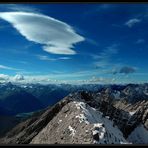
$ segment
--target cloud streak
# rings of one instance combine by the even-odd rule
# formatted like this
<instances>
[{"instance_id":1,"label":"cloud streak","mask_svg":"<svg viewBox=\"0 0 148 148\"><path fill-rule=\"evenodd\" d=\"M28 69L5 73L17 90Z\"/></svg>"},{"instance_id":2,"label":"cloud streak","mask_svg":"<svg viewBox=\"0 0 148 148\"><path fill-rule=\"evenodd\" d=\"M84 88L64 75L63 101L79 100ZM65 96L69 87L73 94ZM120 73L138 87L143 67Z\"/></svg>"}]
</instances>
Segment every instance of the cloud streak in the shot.
<instances>
[{"instance_id":1,"label":"cloud streak","mask_svg":"<svg viewBox=\"0 0 148 148\"><path fill-rule=\"evenodd\" d=\"M80 42L85 40L85 38L76 33L73 28L69 25L63 22L48 16L40 14L25 12L1 12L0 14L0 18L12 24L13 27L23 36L28 40L33 42L41 44L43 50L49 53L56 54L61 54L72 55L76 54L76 51L74 49L74 45Z\"/></svg>"},{"instance_id":2,"label":"cloud streak","mask_svg":"<svg viewBox=\"0 0 148 148\"><path fill-rule=\"evenodd\" d=\"M55 58L51 58L45 55L36 55L37 58L44 61L51 61L64 60L68 60L72 58L69 57L61 57Z\"/></svg>"},{"instance_id":3,"label":"cloud streak","mask_svg":"<svg viewBox=\"0 0 148 148\"><path fill-rule=\"evenodd\" d=\"M0 64L0 69L13 70L20 70L22 69L17 69L12 67L1 65Z\"/></svg>"},{"instance_id":4,"label":"cloud streak","mask_svg":"<svg viewBox=\"0 0 148 148\"><path fill-rule=\"evenodd\" d=\"M92 55L92 58L97 61L94 62L94 63L97 69L98 68L103 68L107 66L112 64L112 62L110 61L113 56L117 54L118 54L119 48L118 50L118 45L116 44L114 44L106 48L98 55Z\"/></svg>"},{"instance_id":5,"label":"cloud streak","mask_svg":"<svg viewBox=\"0 0 148 148\"><path fill-rule=\"evenodd\" d=\"M135 19L131 19L126 22L125 25L129 27L130 28L134 26L136 24L142 21L139 19L133 18Z\"/></svg>"},{"instance_id":6,"label":"cloud streak","mask_svg":"<svg viewBox=\"0 0 148 148\"><path fill-rule=\"evenodd\" d=\"M136 44L141 44L145 43L145 40L143 39L138 39L136 42Z\"/></svg>"}]
</instances>

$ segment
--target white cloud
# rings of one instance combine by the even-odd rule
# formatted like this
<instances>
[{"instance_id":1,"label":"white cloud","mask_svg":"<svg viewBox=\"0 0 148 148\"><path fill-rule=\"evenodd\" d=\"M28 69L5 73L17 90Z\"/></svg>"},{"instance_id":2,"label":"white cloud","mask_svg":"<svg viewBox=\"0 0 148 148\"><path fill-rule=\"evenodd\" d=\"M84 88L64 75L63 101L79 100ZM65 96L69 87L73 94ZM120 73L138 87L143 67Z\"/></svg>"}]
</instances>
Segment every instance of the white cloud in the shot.
<instances>
[{"instance_id":1,"label":"white cloud","mask_svg":"<svg viewBox=\"0 0 148 148\"><path fill-rule=\"evenodd\" d=\"M14 76L13 79L15 81L20 81L25 80L23 75L18 74Z\"/></svg>"},{"instance_id":2,"label":"white cloud","mask_svg":"<svg viewBox=\"0 0 148 148\"><path fill-rule=\"evenodd\" d=\"M59 45L57 46L52 46L46 45L48 46L43 46L43 50L50 53L57 54L62 54L73 55L77 53L73 50L71 49L68 48L70 47L66 48L68 47L63 47ZM65 43L66 45L66 40Z\"/></svg>"},{"instance_id":3,"label":"white cloud","mask_svg":"<svg viewBox=\"0 0 148 148\"><path fill-rule=\"evenodd\" d=\"M55 54L67 54L71 55L72 54L76 54L76 51L74 51L74 45L77 43L85 40L85 38L79 35L75 32L71 26L63 22L45 15L32 13L22 12L1 12L0 14L0 18L5 20L12 24L15 29L28 40L37 43L44 45L42 46L44 51Z\"/></svg>"},{"instance_id":4,"label":"white cloud","mask_svg":"<svg viewBox=\"0 0 148 148\"><path fill-rule=\"evenodd\" d=\"M134 26L136 24L142 21L139 19L134 18L136 19L131 19L126 22L125 25L129 27L130 28Z\"/></svg>"},{"instance_id":5,"label":"white cloud","mask_svg":"<svg viewBox=\"0 0 148 148\"><path fill-rule=\"evenodd\" d=\"M0 80L3 80L4 81L9 79L9 76L4 74L0 74Z\"/></svg>"},{"instance_id":6,"label":"white cloud","mask_svg":"<svg viewBox=\"0 0 148 148\"><path fill-rule=\"evenodd\" d=\"M21 82L26 83L27 82L24 77L24 76L20 74L16 74L15 76L6 75L4 74L0 74L0 82Z\"/></svg>"},{"instance_id":7,"label":"white cloud","mask_svg":"<svg viewBox=\"0 0 148 148\"><path fill-rule=\"evenodd\" d=\"M123 83L128 82L126 83L132 82L131 78L129 79L131 80L130 82L128 78L127 80L127 77L109 77L104 75L103 77L98 75L94 73L93 74L88 77L84 79L84 74L82 75L83 72L80 72L80 75L79 73L75 73L71 74L72 73L66 74L59 74L41 75L26 75L18 74L14 76L4 75L6 74L0 74L0 82L11 82L15 84L15 83L20 84L25 84L29 83L34 84L38 83L43 84L59 84L63 83L74 84L108 84L119 83ZM80 76L82 77L78 79L74 79L79 77L78 76ZM143 74L147 76L148 74ZM94 74L96 75L92 76ZM141 75L140 73L139 75Z\"/></svg>"}]
</instances>

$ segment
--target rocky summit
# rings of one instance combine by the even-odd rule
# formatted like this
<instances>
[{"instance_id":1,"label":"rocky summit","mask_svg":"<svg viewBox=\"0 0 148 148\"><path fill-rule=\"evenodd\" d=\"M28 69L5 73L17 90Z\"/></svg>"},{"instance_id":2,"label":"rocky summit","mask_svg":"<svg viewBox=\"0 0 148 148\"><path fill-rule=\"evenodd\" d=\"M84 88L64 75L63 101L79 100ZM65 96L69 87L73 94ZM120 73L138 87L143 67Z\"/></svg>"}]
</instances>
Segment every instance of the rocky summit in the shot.
<instances>
[{"instance_id":1,"label":"rocky summit","mask_svg":"<svg viewBox=\"0 0 148 148\"><path fill-rule=\"evenodd\" d=\"M70 94L54 105L43 110L33 115L24 121L20 123L10 131L6 135L0 139L0 144L148 144L148 101L145 95L142 99L140 98L133 101L134 95L130 90L131 86L120 89L110 88L106 88L102 89L98 92L86 91L80 91ZM131 97L128 101L128 94ZM139 91L137 88L135 91Z\"/></svg>"}]
</instances>

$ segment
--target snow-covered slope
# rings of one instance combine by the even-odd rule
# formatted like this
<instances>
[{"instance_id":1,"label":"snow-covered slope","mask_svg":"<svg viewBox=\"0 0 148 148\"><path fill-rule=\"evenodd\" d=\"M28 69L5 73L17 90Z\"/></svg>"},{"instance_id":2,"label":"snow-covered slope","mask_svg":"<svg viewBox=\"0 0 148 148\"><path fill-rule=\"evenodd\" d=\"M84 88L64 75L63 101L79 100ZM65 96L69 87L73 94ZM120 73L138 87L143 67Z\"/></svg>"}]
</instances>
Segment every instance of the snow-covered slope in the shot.
<instances>
[{"instance_id":1,"label":"snow-covered slope","mask_svg":"<svg viewBox=\"0 0 148 148\"><path fill-rule=\"evenodd\" d=\"M118 126L114 126L112 121L111 121L105 117L103 117L103 114L95 109L91 107L87 104L84 102L74 101L69 103L65 106L62 109L52 121L48 123L46 127L31 141L31 143L36 144L47 143L45 144L62 143L67 143L86 144L90 143L103 144L119 144L128 143L123 136L122 132L116 127Z\"/></svg>"},{"instance_id":2,"label":"snow-covered slope","mask_svg":"<svg viewBox=\"0 0 148 148\"><path fill-rule=\"evenodd\" d=\"M83 102L74 102L76 105L78 107L76 108L81 110L82 114L79 115L81 116L75 116L78 117L80 122L83 121L87 124L91 124L94 127L92 133L93 131L94 143L103 144L119 144L128 143L123 136L122 132L118 129L118 127L114 125L113 121L109 120L107 116L105 117L103 117L103 113L99 111L98 112L95 108L91 107L85 103Z\"/></svg>"}]
</instances>

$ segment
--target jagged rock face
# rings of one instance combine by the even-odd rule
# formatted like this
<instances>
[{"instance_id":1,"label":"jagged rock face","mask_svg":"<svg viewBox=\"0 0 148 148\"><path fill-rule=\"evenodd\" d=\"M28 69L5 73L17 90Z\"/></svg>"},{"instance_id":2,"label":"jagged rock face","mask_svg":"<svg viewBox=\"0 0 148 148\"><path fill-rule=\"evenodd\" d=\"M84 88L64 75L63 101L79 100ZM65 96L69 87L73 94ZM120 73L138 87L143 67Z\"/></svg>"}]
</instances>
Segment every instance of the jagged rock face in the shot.
<instances>
[{"instance_id":1,"label":"jagged rock face","mask_svg":"<svg viewBox=\"0 0 148 148\"><path fill-rule=\"evenodd\" d=\"M90 98L90 101L86 100L89 105L97 109L103 113L105 117L106 116L109 116L111 120L115 121L114 122L123 133L126 138L134 129L136 127L141 123L143 124L146 129L148 129L147 125L148 113L148 101L145 100L136 102L137 103L130 104L125 100L117 100L119 101L114 100L112 94L114 93L110 92L113 90L107 88L104 92L104 90L100 93L92 93ZM85 100L84 96L86 96L90 96L90 93L86 92L85 91L85 95L84 94L84 92L80 94L83 95L82 99L83 98Z\"/></svg>"},{"instance_id":2,"label":"jagged rock face","mask_svg":"<svg viewBox=\"0 0 148 148\"><path fill-rule=\"evenodd\" d=\"M77 109L77 108L74 102L70 102L62 108L62 110L58 113L56 117L53 118L53 119L31 142L32 143L39 143L44 144L42 143L49 144L48 143L52 144L59 143L63 144L78 143L93 143L92 133L91 131L93 127L89 124L87 124L84 122L79 121L78 115L82 114L81 113L81 111Z\"/></svg>"},{"instance_id":3,"label":"jagged rock face","mask_svg":"<svg viewBox=\"0 0 148 148\"><path fill-rule=\"evenodd\" d=\"M69 144L73 143L78 144L89 144L98 143L102 144L113 143L127 143L127 142L124 138L120 130L119 130L112 125L113 123L106 118L103 117L102 114L91 107L87 104L83 102L76 101L72 101L63 107L61 111L57 114L57 116L53 118L49 124L30 142L33 144L56 144L54 143L59 144L57 143L64 144Z\"/></svg>"},{"instance_id":4,"label":"jagged rock face","mask_svg":"<svg viewBox=\"0 0 148 148\"><path fill-rule=\"evenodd\" d=\"M99 92L91 92L83 91L71 94L66 97L51 108L47 108L44 112L21 123L17 126L11 131L2 139L0 139L0 143L16 143L47 144L103 144L111 144L134 143L140 143L134 137L142 136L140 130L144 131L144 134L148 132L148 100L139 101L135 103L130 103L126 100L122 99L114 99L114 94L120 92L110 89L106 89ZM144 139L142 143L148 143L148 139ZM142 124L142 128L138 127Z\"/></svg>"},{"instance_id":5,"label":"jagged rock face","mask_svg":"<svg viewBox=\"0 0 148 148\"><path fill-rule=\"evenodd\" d=\"M84 99L90 106L95 108L103 113L103 116L107 116L111 119L109 120L113 120L114 124L118 126L118 127L122 132L125 138L127 138L130 133L139 125L142 123L143 124L145 129L148 130L148 102L146 98L146 100L138 101L135 103L130 104L127 100L121 99L114 99L113 94L116 91L109 88L108 88L98 93L84 92L80 92L80 98ZM90 99L90 100L88 99L89 97Z\"/></svg>"}]
</instances>

